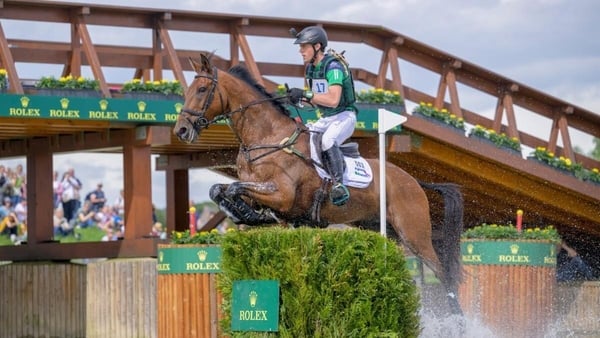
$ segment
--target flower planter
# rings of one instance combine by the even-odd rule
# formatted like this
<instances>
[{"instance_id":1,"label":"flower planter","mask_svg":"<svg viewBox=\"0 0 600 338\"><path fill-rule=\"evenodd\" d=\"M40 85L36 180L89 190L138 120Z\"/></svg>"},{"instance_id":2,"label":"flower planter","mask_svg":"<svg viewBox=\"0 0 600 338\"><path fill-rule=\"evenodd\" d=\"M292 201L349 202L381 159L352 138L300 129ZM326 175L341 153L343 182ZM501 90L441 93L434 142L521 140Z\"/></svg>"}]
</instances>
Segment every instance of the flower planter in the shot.
<instances>
[{"instance_id":1,"label":"flower planter","mask_svg":"<svg viewBox=\"0 0 600 338\"><path fill-rule=\"evenodd\" d=\"M462 239L461 252L464 271L464 279L460 286L459 293L461 305L466 313L473 317L477 317L501 336L524 337L543 336L543 333L553 321L553 298L556 285L556 245L549 241L487 240Z\"/></svg>"},{"instance_id":2,"label":"flower planter","mask_svg":"<svg viewBox=\"0 0 600 338\"><path fill-rule=\"evenodd\" d=\"M443 121L437 119L430 116L424 115L420 113L413 113L412 117L413 116L426 120L433 124L434 124L447 128L464 136L465 132L465 130L460 128L458 128L453 125L446 123Z\"/></svg>"},{"instance_id":3,"label":"flower planter","mask_svg":"<svg viewBox=\"0 0 600 338\"><path fill-rule=\"evenodd\" d=\"M122 98L141 100L148 101L148 100L163 101L184 101L183 96L174 94L165 94L154 92L122 92Z\"/></svg>"},{"instance_id":4,"label":"flower planter","mask_svg":"<svg viewBox=\"0 0 600 338\"><path fill-rule=\"evenodd\" d=\"M217 292L216 281L217 275L220 271L221 251L220 246L210 245L158 244L157 275L157 311L158 337L219 337L218 325L221 318L219 309L222 302L222 296Z\"/></svg>"},{"instance_id":5,"label":"flower planter","mask_svg":"<svg viewBox=\"0 0 600 338\"><path fill-rule=\"evenodd\" d=\"M566 170L561 168L555 167L541 160L540 160L534 156L528 156L527 159L538 163L552 169L562 173L566 175L573 176L575 176L574 172Z\"/></svg>"},{"instance_id":6,"label":"flower planter","mask_svg":"<svg viewBox=\"0 0 600 338\"><path fill-rule=\"evenodd\" d=\"M471 134L467 138L475 140L480 143L490 145L494 147L502 150L514 155L521 157L522 155L520 150L518 150L508 147L503 146L499 146L489 139L477 135Z\"/></svg>"}]
</instances>

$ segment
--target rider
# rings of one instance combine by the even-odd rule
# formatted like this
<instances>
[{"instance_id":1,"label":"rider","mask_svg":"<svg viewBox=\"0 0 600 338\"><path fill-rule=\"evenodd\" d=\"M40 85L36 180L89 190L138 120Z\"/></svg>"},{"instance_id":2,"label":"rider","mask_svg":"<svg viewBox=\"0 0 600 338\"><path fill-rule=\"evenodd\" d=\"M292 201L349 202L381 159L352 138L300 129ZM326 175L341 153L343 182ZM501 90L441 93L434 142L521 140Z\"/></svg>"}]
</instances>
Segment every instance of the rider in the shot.
<instances>
[{"instance_id":1,"label":"rider","mask_svg":"<svg viewBox=\"0 0 600 338\"><path fill-rule=\"evenodd\" d=\"M307 100L318 108L317 115L319 119L308 126L311 130L322 132L321 146L323 163L333 180L330 196L331 200L334 205L340 206L346 203L351 195L343 183L344 159L339 146L353 134L356 122L355 92L351 73L345 60L341 59L339 54L335 55L331 51L324 53L328 40L325 30L318 26L308 26L297 34L294 29L290 30L296 39L294 43L300 45L299 51L306 66L305 74L310 90L305 90L298 88L292 88L288 92L291 102L296 103L303 99Z\"/></svg>"}]
</instances>

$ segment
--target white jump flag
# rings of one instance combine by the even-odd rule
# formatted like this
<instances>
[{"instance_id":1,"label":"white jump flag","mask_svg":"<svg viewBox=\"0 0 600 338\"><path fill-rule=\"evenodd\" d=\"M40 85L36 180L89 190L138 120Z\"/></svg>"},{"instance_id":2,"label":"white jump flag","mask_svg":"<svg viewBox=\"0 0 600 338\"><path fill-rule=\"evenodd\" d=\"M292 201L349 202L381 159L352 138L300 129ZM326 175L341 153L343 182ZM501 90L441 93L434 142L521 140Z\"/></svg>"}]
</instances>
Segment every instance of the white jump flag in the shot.
<instances>
[{"instance_id":1,"label":"white jump flag","mask_svg":"<svg viewBox=\"0 0 600 338\"><path fill-rule=\"evenodd\" d=\"M382 236L387 237L386 231L387 227L386 214L386 187L385 183L386 179L386 170L385 172L386 163L385 148L386 150L385 137L385 133L389 130L406 122L407 118L399 114L394 113L382 108L378 108L378 122L379 144L380 182L380 232Z\"/></svg>"}]
</instances>

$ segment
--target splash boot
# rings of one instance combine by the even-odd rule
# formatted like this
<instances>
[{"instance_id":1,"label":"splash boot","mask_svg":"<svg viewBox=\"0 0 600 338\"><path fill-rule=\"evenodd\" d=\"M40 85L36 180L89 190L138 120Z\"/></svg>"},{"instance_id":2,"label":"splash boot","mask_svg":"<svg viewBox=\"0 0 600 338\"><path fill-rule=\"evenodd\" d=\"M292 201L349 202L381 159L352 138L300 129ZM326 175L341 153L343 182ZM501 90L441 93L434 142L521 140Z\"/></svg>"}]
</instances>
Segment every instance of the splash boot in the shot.
<instances>
[{"instance_id":1,"label":"splash boot","mask_svg":"<svg viewBox=\"0 0 600 338\"><path fill-rule=\"evenodd\" d=\"M322 153L323 160L325 168L329 173L333 181L333 185L330 192L330 198L332 203L337 206L344 205L348 200L350 196L349 190L347 188L343 183L344 161L342 152L337 145L335 145Z\"/></svg>"}]
</instances>

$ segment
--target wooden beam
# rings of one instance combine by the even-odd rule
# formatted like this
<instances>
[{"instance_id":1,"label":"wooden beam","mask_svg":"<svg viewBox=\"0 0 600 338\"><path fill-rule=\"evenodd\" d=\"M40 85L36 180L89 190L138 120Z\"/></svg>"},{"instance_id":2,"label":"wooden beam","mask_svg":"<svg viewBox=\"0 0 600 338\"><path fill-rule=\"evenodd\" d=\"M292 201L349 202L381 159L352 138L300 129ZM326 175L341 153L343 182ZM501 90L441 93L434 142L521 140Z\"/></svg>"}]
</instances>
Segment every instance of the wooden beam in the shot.
<instances>
[{"instance_id":1,"label":"wooden beam","mask_svg":"<svg viewBox=\"0 0 600 338\"><path fill-rule=\"evenodd\" d=\"M15 62L12 55L10 47L3 30L1 22L0 23L0 60L4 68L6 69L10 88L10 91L17 94L24 94L23 88L19 79L17 71L15 66Z\"/></svg>"},{"instance_id":2,"label":"wooden beam","mask_svg":"<svg viewBox=\"0 0 600 338\"><path fill-rule=\"evenodd\" d=\"M0 256L3 260L14 261L59 260L68 260L80 258L120 258L143 257L157 257L156 249L158 243L167 243L156 238L141 238L132 240L127 239L103 242L87 242L65 243L50 242L44 243L25 243L19 246L0 246Z\"/></svg>"},{"instance_id":3,"label":"wooden beam","mask_svg":"<svg viewBox=\"0 0 600 338\"><path fill-rule=\"evenodd\" d=\"M157 29L162 41L162 43L165 49L168 62L173 72L175 79L180 82L185 92L187 89L187 82L185 78L181 64L179 61L178 56L168 32L164 25L163 21L157 21Z\"/></svg>"},{"instance_id":4,"label":"wooden beam","mask_svg":"<svg viewBox=\"0 0 600 338\"><path fill-rule=\"evenodd\" d=\"M150 163L151 150L149 146L135 146L133 140L123 146L123 173L125 189L125 238L130 240L140 238L147 235L150 231L152 227L152 175ZM131 139L135 138L134 132L131 132Z\"/></svg>"},{"instance_id":5,"label":"wooden beam","mask_svg":"<svg viewBox=\"0 0 600 338\"><path fill-rule=\"evenodd\" d=\"M74 20L75 20L75 25L77 32L80 37L82 41L84 50L95 78L99 81L100 85L100 90L104 97L110 98L111 94L102 71L101 64L90 36L86 25L83 20L82 16L76 16Z\"/></svg>"},{"instance_id":6,"label":"wooden beam","mask_svg":"<svg viewBox=\"0 0 600 338\"><path fill-rule=\"evenodd\" d=\"M250 72L257 81L260 84L264 86L264 82L260 71L257 65L245 35L242 32L239 26L236 25L232 27L232 33L242 52L244 59L245 64Z\"/></svg>"}]
</instances>

